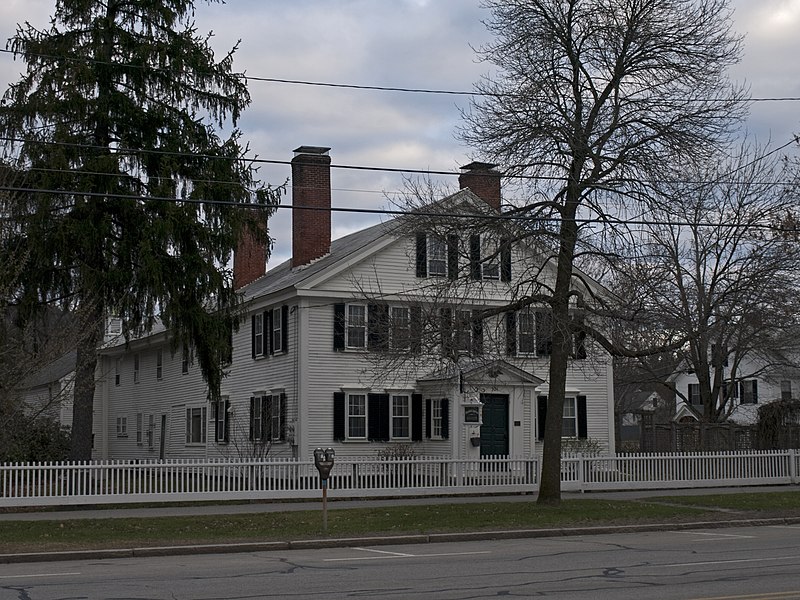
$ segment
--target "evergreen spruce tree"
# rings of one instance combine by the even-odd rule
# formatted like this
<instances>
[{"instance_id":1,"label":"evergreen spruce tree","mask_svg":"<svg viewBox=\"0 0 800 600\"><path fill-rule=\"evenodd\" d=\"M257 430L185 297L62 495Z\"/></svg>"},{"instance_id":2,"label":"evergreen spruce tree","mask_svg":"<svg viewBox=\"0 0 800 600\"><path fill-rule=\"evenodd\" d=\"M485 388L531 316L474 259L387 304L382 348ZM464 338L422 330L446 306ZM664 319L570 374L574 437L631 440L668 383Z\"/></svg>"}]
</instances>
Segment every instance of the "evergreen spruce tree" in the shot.
<instances>
[{"instance_id":1,"label":"evergreen spruce tree","mask_svg":"<svg viewBox=\"0 0 800 600\"><path fill-rule=\"evenodd\" d=\"M29 24L21 25L7 46L27 63L27 71L6 92L0 106L0 131L7 156L28 173L25 194L15 194L2 211L12 218L27 261L12 298L29 314L51 303L79 312L93 327L78 343L71 458L81 460L91 458L94 376L106 316L121 316L126 337L148 331L159 318L172 334L173 351L192 346L213 399L217 396L226 358L230 351L230 335L237 322L237 297L225 265L242 234L267 237L266 220L279 200L280 189L260 184L236 124L250 100L244 79L232 71L234 48L217 61L209 37L197 34L192 0L57 0L49 28L40 31Z\"/></svg>"}]
</instances>

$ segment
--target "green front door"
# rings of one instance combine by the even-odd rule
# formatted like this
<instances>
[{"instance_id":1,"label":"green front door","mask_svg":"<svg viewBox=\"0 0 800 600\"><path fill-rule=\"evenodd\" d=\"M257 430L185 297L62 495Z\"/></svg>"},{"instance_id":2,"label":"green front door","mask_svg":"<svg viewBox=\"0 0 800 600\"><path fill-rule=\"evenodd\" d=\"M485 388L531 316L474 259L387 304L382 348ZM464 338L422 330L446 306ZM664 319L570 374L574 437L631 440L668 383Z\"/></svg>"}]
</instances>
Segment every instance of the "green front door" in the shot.
<instances>
[{"instance_id":1,"label":"green front door","mask_svg":"<svg viewBox=\"0 0 800 600\"><path fill-rule=\"evenodd\" d=\"M483 404L483 423L481 427L481 456L507 456L509 449L509 397L505 394L481 394L480 399Z\"/></svg>"}]
</instances>

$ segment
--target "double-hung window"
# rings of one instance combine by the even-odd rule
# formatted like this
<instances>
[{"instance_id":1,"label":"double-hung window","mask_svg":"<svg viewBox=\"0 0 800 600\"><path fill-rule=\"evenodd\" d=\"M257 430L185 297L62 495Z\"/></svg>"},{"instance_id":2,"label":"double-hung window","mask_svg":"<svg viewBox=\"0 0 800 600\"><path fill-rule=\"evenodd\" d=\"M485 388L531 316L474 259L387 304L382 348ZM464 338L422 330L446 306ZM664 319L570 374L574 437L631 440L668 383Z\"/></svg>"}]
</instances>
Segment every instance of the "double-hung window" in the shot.
<instances>
[{"instance_id":1,"label":"double-hung window","mask_svg":"<svg viewBox=\"0 0 800 600\"><path fill-rule=\"evenodd\" d=\"M431 234L427 236L427 262L427 271L429 276L433 276L446 277L448 273L447 271L448 261L448 249L446 237Z\"/></svg>"},{"instance_id":2,"label":"double-hung window","mask_svg":"<svg viewBox=\"0 0 800 600\"><path fill-rule=\"evenodd\" d=\"M411 334L410 311L409 307L390 307L390 347L394 350L407 350L410 346Z\"/></svg>"},{"instance_id":3,"label":"double-hung window","mask_svg":"<svg viewBox=\"0 0 800 600\"><path fill-rule=\"evenodd\" d=\"M411 404L409 395L393 395L391 399L391 435L392 439L410 439Z\"/></svg>"},{"instance_id":4,"label":"double-hung window","mask_svg":"<svg viewBox=\"0 0 800 600\"><path fill-rule=\"evenodd\" d=\"M431 412L430 417L430 422L431 426L430 437L434 439L442 439L444 431L444 416L443 405L446 400L438 399L434 399L430 401L430 408Z\"/></svg>"},{"instance_id":5,"label":"double-hung window","mask_svg":"<svg viewBox=\"0 0 800 600\"><path fill-rule=\"evenodd\" d=\"M471 353L473 349L472 340L473 327L472 320L472 313L468 310L457 310L455 322L455 345L458 352L467 354Z\"/></svg>"},{"instance_id":6,"label":"double-hung window","mask_svg":"<svg viewBox=\"0 0 800 600\"><path fill-rule=\"evenodd\" d=\"M206 432L207 410L205 406L186 407L186 444L188 445L205 443L206 439Z\"/></svg>"},{"instance_id":7,"label":"double-hung window","mask_svg":"<svg viewBox=\"0 0 800 600\"><path fill-rule=\"evenodd\" d=\"M157 351L156 360L156 379L160 381L163 379L163 349L159 348Z\"/></svg>"},{"instance_id":8,"label":"double-hung window","mask_svg":"<svg viewBox=\"0 0 800 600\"><path fill-rule=\"evenodd\" d=\"M272 353L278 353L283 351L283 327L282 310L280 307L272 310L272 345L271 349Z\"/></svg>"},{"instance_id":9,"label":"double-hung window","mask_svg":"<svg viewBox=\"0 0 800 600\"><path fill-rule=\"evenodd\" d=\"M346 342L347 348L362 349L366 347L367 331L367 310L365 305L357 304L347 304L346 329Z\"/></svg>"},{"instance_id":10,"label":"double-hung window","mask_svg":"<svg viewBox=\"0 0 800 600\"><path fill-rule=\"evenodd\" d=\"M688 396L689 404L693 406L702 406L702 400L700 390L700 384L690 383L688 385Z\"/></svg>"},{"instance_id":11,"label":"double-hung window","mask_svg":"<svg viewBox=\"0 0 800 600\"><path fill-rule=\"evenodd\" d=\"M500 247L496 240L488 236L481 236L481 256L484 257L481 263L481 271L482 279L489 280L500 280Z\"/></svg>"},{"instance_id":12,"label":"double-hung window","mask_svg":"<svg viewBox=\"0 0 800 600\"><path fill-rule=\"evenodd\" d=\"M116 433L117 437L127 437L127 417L117 417L116 422Z\"/></svg>"},{"instance_id":13,"label":"double-hung window","mask_svg":"<svg viewBox=\"0 0 800 600\"><path fill-rule=\"evenodd\" d=\"M536 315L534 311L528 310L524 310L517 313L518 337L518 352L521 354L534 354L536 350Z\"/></svg>"},{"instance_id":14,"label":"double-hung window","mask_svg":"<svg viewBox=\"0 0 800 600\"><path fill-rule=\"evenodd\" d=\"M229 432L229 425L228 421L229 417L228 411L230 406L229 398L223 397L213 404L214 438L215 443L226 443L230 440L228 438Z\"/></svg>"},{"instance_id":15,"label":"double-hung window","mask_svg":"<svg viewBox=\"0 0 800 600\"><path fill-rule=\"evenodd\" d=\"M366 439L367 433L367 409L366 394L348 394L346 406L347 410L346 416L347 430L346 434L348 439Z\"/></svg>"},{"instance_id":16,"label":"double-hung window","mask_svg":"<svg viewBox=\"0 0 800 600\"><path fill-rule=\"evenodd\" d=\"M578 425L577 418L576 399L573 397L569 397L564 400L562 420L562 437L569 438L574 438L578 436Z\"/></svg>"},{"instance_id":17,"label":"double-hung window","mask_svg":"<svg viewBox=\"0 0 800 600\"><path fill-rule=\"evenodd\" d=\"M253 315L252 320L252 345L253 343L252 353L254 357L262 356L264 353L264 314L260 312Z\"/></svg>"},{"instance_id":18,"label":"double-hung window","mask_svg":"<svg viewBox=\"0 0 800 600\"><path fill-rule=\"evenodd\" d=\"M748 380L742 380L740 383L740 400L742 404L757 404L758 402L757 380L753 379Z\"/></svg>"}]
</instances>

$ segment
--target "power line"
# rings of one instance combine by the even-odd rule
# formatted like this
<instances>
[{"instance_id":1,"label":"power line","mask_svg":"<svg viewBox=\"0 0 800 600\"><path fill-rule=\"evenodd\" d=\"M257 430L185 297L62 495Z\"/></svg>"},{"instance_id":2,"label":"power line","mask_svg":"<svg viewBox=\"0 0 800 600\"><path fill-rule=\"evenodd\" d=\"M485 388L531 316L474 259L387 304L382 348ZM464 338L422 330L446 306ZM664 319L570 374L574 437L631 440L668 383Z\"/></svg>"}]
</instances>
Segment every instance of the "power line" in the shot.
<instances>
[{"instance_id":1,"label":"power line","mask_svg":"<svg viewBox=\"0 0 800 600\"><path fill-rule=\"evenodd\" d=\"M232 76L247 81L316 87L347 89L366 91L377 91L437 95L471 96L480 97L515 97L526 96L522 94L496 93L428 88L373 85L329 82L247 75L243 73L231 73ZM108 61L101 61L85 57L73 57L35 53L16 52L8 49L0 49L0 52L24 57L31 56L48 59L90 63L92 64L122 66L134 69L148 69L174 75L175 73L168 69L149 66L118 63ZM800 101L800 96L774 96L770 97L759 97L745 98L736 101L737 103L792 102ZM731 100L727 98L704 98L697 101Z\"/></svg>"},{"instance_id":2,"label":"power line","mask_svg":"<svg viewBox=\"0 0 800 600\"><path fill-rule=\"evenodd\" d=\"M291 166L293 161L287 160L235 157L151 149L121 148L47 140L33 140L38 144L111 151L111 155L159 155L220 160L242 161L247 163ZM421 175L455 176L462 174L454 171L408 168L384 167L331 163L330 168L335 169ZM796 143L800 143L800 136L793 136L789 141L779 147L769 151L747 164L736 168L716 178L712 183L720 183L724 178ZM530 180L564 182L568 177L542 175L518 174L504 172L498 174L507 179ZM671 184L705 185L710 182L684 179L662 180L653 180L637 179L636 182ZM30 141L25 139L0 136L0 140L15 143L24 143ZM769 181L759 185L790 185L794 182ZM126 177L130 175L112 173L107 175ZM65 173L74 173L74 171L64 170ZM618 182L624 183L625 179Z\"/></svg>"},{"instance_id":3,"label":"power line","mask_svg":"<svg viewBox=\"0 0 800 600\"><path fill-rule=\"evenodd\" d=\"M383 215L395 217L408 216L421 217L466 219L499 222L557 223L562 220L557 217L525 216L502 214L472 214L460 212L430 212L423 210L358 208L352 207L301 207L290 205L262 205L233 201L198 199L182 199L167 197L128 195L112 193L59 190L0 185L0 191L16 193L40 193L56 195L77 195L85 197L154 202L228 206L239 208L293 209L311 212L323 212ZM579 224L663 226L688 227L692 226L707 227L715 227L729 229L746 227L750 229L768 230L794 233L796 229L789 229L767 224L750 224L746 226L741 224L718 222L693 223L688 221L656 220L612 218L605 216L596 218L578 218L574 221Z\"/></svg>"}]
</instances>

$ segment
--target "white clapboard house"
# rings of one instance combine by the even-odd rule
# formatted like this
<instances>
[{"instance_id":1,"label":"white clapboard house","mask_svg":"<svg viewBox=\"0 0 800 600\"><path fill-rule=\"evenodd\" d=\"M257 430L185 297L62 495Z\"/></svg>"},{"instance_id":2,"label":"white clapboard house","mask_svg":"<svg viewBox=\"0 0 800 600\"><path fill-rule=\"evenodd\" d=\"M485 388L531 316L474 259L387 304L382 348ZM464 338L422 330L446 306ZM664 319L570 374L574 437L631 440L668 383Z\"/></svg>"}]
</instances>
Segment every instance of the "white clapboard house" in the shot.
<instances>
[{"instance_id":1,"label":"white clapboard house","mask_svg":"<svg viewBox=\"0 0 800 600\"><path fill-rule=\"evenodd\" d=\"M535 307L479 319L478 312L499 304L511 293L516 273L527 272L538 254L529 244L507 244L489 261L481 262L479 254L489 240L479 240L467 230L445 236L408 228L408 218L399 217L331 241L330 156L326 147L298 147L292 162L293 210L293 255L285 262L266 271L264 247L242 246L235 255L234 278L243 295L247 316L233 338L233 353L219 403L210 403L198 368L187 355L171 355L164 330L123 345L107 347L102 353L95 412L95 457L118 459L253 457L292 457L308 460L316 447L333 447L338 457L374 457L381 452L445 457L530 456L539 452L548 390L548 318L545 310ZM612 362L601 350L580 341L568 377L568 396L563 415L564 437L590 439L602 448L614 450ZM500 174L489 164L473 163L462 170L459 192L441 200L452 210L500 212ZM430 292L465 272L458 299ZM447 330L450 361L434 356L436 346L426 339ZM421 321L423 312L449 322L435 333ZM553 277L548 266L539 276Z\"/></svg>"}]
</instances>

